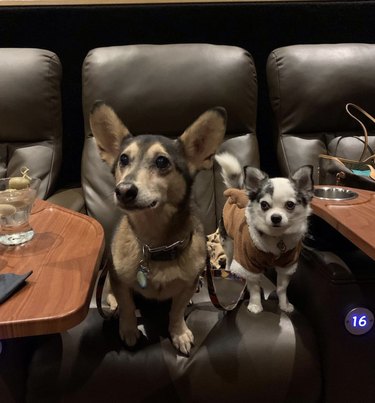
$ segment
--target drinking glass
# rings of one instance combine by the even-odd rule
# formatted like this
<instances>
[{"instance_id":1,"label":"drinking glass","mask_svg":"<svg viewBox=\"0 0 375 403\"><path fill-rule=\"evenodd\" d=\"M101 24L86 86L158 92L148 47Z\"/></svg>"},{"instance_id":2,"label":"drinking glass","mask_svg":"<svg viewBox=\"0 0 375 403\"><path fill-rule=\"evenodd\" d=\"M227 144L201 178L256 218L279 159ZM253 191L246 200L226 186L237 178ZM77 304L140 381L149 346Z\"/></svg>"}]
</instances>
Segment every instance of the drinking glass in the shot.
<instances>
[{"instance_id":1,"label":"drinking glass","mask_svg":"<svg viewBox=\"0 0 375 403\"><path fill-rule=\"evenodd\" d=\"M34 231L29 223L29 216L41 182L39 178L32 178L16 177L14 178L4 178L0 179L0 244L7 245L17 245L22 244L32 239L34 235Z\"/></svg>"}]
</instances>

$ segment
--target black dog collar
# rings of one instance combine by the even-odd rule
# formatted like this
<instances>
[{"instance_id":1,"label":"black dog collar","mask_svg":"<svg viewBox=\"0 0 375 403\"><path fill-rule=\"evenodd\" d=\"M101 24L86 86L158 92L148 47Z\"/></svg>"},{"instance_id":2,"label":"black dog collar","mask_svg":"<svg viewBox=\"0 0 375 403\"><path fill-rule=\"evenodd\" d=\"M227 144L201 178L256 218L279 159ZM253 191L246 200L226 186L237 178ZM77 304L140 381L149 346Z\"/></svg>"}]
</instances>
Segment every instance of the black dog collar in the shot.
<instances>
[{"instance_id":1,"label":"black dog collar","mask_svg":"<svg viewBox=\"0 0 375 403\"><path fill-rule=\"evenodd\" d=\"M182 240L177 241L171 244L152 248L144 243L142 247L143 251L143 256L145 261L151 260L158 261L166 261L175 260L190 241L191 237L191 233L190 236Z\"/></svg>"},{"instance_id":2,"label":"black dog collar","mask_svg":"<svg viewBox=\"0 0 375 403\"><path fill-rule=\"evenodd\" d=\"M182 240L177 241L171 244L152 248L146 244L142 245L143 258L140 263L137 273L137 281L139 285L143 289L147 287L147 282L150 271L149 265L148 264L150 260L157 261L168 261L175 260L190 242L192 236L191 232L190 236Z\"/></svg>"}]
</instances>

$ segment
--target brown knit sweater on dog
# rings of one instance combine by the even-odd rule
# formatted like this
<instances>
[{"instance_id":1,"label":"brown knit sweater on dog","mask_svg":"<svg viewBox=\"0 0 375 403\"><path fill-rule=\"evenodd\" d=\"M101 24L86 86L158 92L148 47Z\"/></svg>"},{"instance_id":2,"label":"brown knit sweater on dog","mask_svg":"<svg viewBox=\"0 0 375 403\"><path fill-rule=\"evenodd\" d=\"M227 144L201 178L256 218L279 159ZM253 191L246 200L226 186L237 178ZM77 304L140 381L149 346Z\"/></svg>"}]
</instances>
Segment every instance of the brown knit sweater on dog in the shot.
<instances>
[{"instance_id":1,"label":"brown knit sweater on dog","mask_svg":"<svg viewBox=\"0 0 375 403\"><path fill-rule=\"evenodd\" d=\"M233 258L245 269L253 273L262 273L266 268L275 267L288 267L297 261L301 250L302 245L300 241L295 248L282 252L281 250L279 255L264 252L256 248L250 236L248 225L245 215L246 210L249 200L247 196L242 190L236 189L227 189L223 194L228 198L225 204L223 212L223 217L224 225L229 237L233 239Z\"/></svg>"}]
</instances>

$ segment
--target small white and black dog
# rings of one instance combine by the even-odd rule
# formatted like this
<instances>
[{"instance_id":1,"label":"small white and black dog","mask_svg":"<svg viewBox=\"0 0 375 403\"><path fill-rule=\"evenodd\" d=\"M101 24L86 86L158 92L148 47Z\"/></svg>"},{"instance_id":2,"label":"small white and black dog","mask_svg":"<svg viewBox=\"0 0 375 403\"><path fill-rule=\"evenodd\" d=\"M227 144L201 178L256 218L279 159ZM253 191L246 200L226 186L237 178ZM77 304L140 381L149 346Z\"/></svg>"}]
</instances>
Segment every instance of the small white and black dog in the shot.
<instances>
[{"instance_id":1,"label":"small white and black dog","mask_svg":"<svg viewBox=\"0 0 375 403\"><path fill-rule=\"evenodd\" d=\"M248 311L259 314L263 309L261 301L260 284L261 276L265 269L274 267L277 273L277 283L276 290L279 300L280 309L287 312L292 312L294 308L287 298L287 288L291 277L296 270L303 239L308 227L308 217L311 212L310 202L313 194L312 166L302 166L289 178L269 178L267 174L256 168L248 166L242 169L239 161L232 155L228 153L222 153L215 157L221 168L224 182L228 189L224 193L228 198L223 210L223 214L220 226L220 238L227 258L226 269L246 280L250 296Z\"/></svg>"}]
</instances>

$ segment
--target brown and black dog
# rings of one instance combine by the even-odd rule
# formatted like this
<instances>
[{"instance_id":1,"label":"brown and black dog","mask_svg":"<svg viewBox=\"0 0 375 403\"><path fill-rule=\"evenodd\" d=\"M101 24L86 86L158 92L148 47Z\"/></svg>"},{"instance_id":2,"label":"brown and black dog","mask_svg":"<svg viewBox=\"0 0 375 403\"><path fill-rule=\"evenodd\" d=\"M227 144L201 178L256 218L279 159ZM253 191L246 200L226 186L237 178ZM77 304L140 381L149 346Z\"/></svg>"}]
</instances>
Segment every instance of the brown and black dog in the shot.
<instances>
[{"instance_id":1,"label":"brown and black dog","mask_svg":"<svg viewBox=\"0 0 375 403\"><path fill-rule=\"evenodd\" d=\"M96 102L90 116L90 125L98 147L101 158L110 166L115 178L114 199L116 204L124 213L115 233L111 247L114 266L110 273L110 282L119 307L120 337L129 346L135 345L140 335L136 319L133 292L139 293L147 298L161 300L172 299L169 317L169 331L173 345L184 354L189 354L194 338L184 319L184 311L196 289L198 277L205 267L206 253L206 240L202 224L196 216L192 194L192 186L195 176L199 170L212 168L213 157L223 140L226 128L226 110L219 107L205 111L178 139L172 139L159 135L144 135L132 136L112 108L102 102Z\"/></svg>"}]
</instances>

